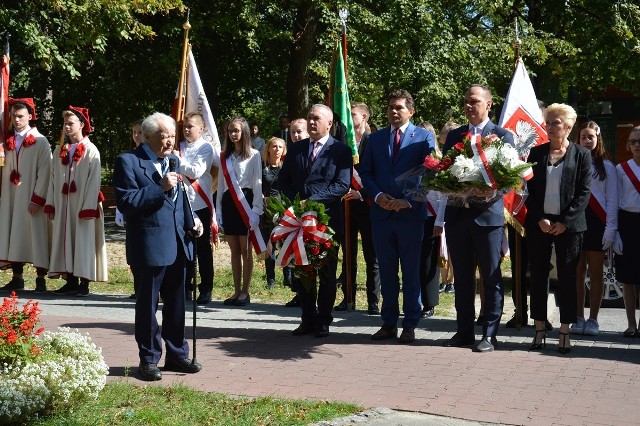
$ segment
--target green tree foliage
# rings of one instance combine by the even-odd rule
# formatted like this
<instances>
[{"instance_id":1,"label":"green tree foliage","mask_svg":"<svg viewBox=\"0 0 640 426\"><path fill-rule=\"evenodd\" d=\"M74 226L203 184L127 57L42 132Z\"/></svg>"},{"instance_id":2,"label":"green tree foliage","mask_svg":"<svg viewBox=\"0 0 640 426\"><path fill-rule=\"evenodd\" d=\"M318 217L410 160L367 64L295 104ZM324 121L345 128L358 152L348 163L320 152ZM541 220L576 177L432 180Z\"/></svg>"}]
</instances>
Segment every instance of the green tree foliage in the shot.
<instances>
[{"instance_id":1,"label":"green tree foliage","mask_svg":"<svg viewBox=\"0 0 640 426\"><path fill-rule=\"evenodd\" d=\"M44 133L59 136L59 113L68 103L91 107L97 129L94 137L107 164L129 144L128 123L155 110L169 112L177 84L185 6L190 8L191 41L199 71L215 116L219 122L239 113L259 123L264 137L275 129L279 114L303 115L308 104L326 101L332 49L342 30L337 11L339 7L348 7L348 81L351 100L367 102L373 111L373 123L385 125L385 94L393 88L406 88L416 99L416 121L429 120L437 127L450 118L463 120L462 93L472 83L486 83L493 89L497 108L509 85L514 59L514 22L518 22L522 44L520 51L533 78L539 97L548 103L558 101L580 102L593 97L610 86L636 93L640 87L640 11L637 1L623 0L379 0L325 1L303 0L231 0L226 2L165 0L36 0L0 7L0 24L11 32L12 60L12 95L32 95L53 116L45 116Z\"/></svg>"}]
</instances>

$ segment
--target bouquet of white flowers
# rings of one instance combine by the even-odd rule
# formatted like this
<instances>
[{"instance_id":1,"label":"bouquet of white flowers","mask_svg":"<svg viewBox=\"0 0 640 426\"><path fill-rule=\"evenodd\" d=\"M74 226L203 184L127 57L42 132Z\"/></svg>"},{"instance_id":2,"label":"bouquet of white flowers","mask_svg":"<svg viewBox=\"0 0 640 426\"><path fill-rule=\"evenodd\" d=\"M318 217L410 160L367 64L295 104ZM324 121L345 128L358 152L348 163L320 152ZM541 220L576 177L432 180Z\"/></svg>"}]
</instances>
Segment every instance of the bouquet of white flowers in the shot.
<instances>
[{"instance_id":1,"label":"bouquet of white flowers","mask_svg":"<svg viewBox=\"0 0 640 426\"><path fill-rule=\"evenodd\" d=\"M463 136L463 140L455 145L440 158L432 154L426 157L422 166L419 170L410 174L421 173L421 179L420 188L409 195L421 197L430 190L437 190L447 196L448 203L453 205L494 201L508 191L521 188L523 181L532 178L532 165L521 160L515 147L509 144L494 134L483 137L479 135L471 135L467 133ZM398 179L405 180L409 176L405 174Z\"/></svg>"}]
</instances>

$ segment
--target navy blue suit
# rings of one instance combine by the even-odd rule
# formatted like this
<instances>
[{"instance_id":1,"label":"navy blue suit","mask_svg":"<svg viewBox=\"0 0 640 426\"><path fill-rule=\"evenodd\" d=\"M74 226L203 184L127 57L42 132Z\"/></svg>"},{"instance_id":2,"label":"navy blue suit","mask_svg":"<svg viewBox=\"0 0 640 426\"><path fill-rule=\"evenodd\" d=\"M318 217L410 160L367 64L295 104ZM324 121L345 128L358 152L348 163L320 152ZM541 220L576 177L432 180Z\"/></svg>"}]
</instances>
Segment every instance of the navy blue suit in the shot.
<instances>
[{"instance_id":1,"label":"navy blue suit","mask_svg":"<svg viewBox=\"0 0 640 426\"><path fill-rule=\"evenodd\" d=\"M503 310L504 292L500 267L502 238L504 233L504 204L501 196L491 203L470 203L469 208L448 206L445 213L445 222L447 245L450 251L454 274L456 291L455 302L457 317L457 331L462 338L474 338L474 326L475 312L474 308L476 280L475 275L476 263L479 265L484 287L484 313L483 336L492 337L496 336ZM463 139L463 135L468 132L469 126L465 125L449 132L443 149L445 153ZM513 145L513 137L511 133L489 121L483 129L482 136L495 134Z\"/></svg>"},{"instance_id":2,"label":"navy blue suit","mask_svg":"<svg viewBox=\"0 0 640 426\"><path fill-rule=\"evenodd\" d=\"M381 316L384 324L395 327L399 316L399 285L398 268L399 262L402 270L403 309L404 315L403 328L416 328L421 316L420 296L420 254L425 221L427 217L427 210L424 203L412 200L408 200L412 207L403 209L397 212L383 209L375 202L370 209L374 245L379 264L381 283L382 303ZM385 193L395 198L404 198L403 190L396 180L400 175L420 167L425 157L433 151L435 144L433 133L409 123L401 141L401 145L396 160L392 161L391 150L391 127L386 127L371 134L360 165L360 174L365 189L373 201L379 193ZM417 175L412 181L414 189L418 182Z\"/></svg>"},{"instance_id":3,"label":"navy blue suit","mask_svg":"<svg viewBox=\"0 0 640 426\"><path fill-rule=\"evenodd\" d=\"M127 260L135 272L134 278L137 288L135 323L135 335L141 361L157 364L162 354L162 338L166 341L167 359L175 360L188 358L189 347L184 337L185 317L185 290L186 262L193 259L193 242L187 231L194 225L190 209L179 184L175 201L165 193L159 183L162 178L155 165L157 158L149 158L142 145L130 152L118 156L115 164L114 183L118 209L126 216L126 246ZM161 332L156 319L159 293L163 299L163 315ZM179 159L172 154L169 158Z\"/></svg>"},{"instance_id":4,"label":"navy blue suit","mask_svg":"<svg viewBox=\"0 0 640 426\"><path fill-rule=\"evenodd\" d=\"M335 238L338 244L342 244L344 233L344 222L341 199L349 190L353 163L351 151L347 146L330 137L317 154L314 163L309 168L309 156L310 138L291 144L281 169L273 185L275 190L291 200L299 193L301 201L307 199L323 203L330 218L329 225L336 231ZM308 326L317 328L330 325L333 319L331 314L336 295L336 280L337 258L330 258L319 271L319 287L309 292L300 285L298 293L302 309L302 323Z\"/></svg>"}]
</instances>

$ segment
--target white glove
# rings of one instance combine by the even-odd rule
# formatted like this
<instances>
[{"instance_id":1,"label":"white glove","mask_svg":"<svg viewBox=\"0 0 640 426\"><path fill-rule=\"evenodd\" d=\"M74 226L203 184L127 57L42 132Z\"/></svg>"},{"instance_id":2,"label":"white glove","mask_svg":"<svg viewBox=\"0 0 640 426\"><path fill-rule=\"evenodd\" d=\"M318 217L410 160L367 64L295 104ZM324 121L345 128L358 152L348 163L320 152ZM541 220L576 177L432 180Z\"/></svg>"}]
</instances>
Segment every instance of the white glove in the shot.
<instances>
[{"instance_id":1,"label":"white glove","mask_svg":"<svg viewBox=\"0 0 640 426\"><path fill-rule=\"evenodd\" d=\"M614 241L612 245L613 250L616 254L621 255L623 254L623 246L622 241L618 232L616 232Z\"/></svg>"},{"instance_id":2,"label":"white glove","mask_svg":"<svg viewBox=\"0 0 640 426\"><path fill-rule=\"evenodd\" d=\"M602 250L606 251L607 250L609 249L614 242L616 234L616 230L607 227L604 232L602 240Z\"/></svg>"},{"instance_id":3,"label":"white glove","mask_svg":"<svg viewBox=\"0 0 640 426\"><path fill-rule=\"evenodd\" d=\"M216 216L216 220L218 227L222 228L223 226L222 215L221 213L217 213Z\"/></svg>"},{"instance_id":4,"label":"white glove","mask_svg":"<svg viewBox=\"0 0 640 426\"><path fill-rule=\"evenodd\" d=\"M115 222L118 226L123 227L125 226L125 219L123 214L116 208L115 217Z\"/></svg>"},{"instance_id":5,"label":"white glove","mask_svg":"<svg viewBox=\"0 0 640 426\"><path fill-rule=\"evenodd\" d=\"M249 217L250 224L250 228L255 231L259 229L258 228L260 223L260 216L254 212L250 212Z\"/></svg>"},{"instance_id":6,"label":"white glove","mask_svg":"<svg viewBox=\"0 0 640 426\"><path fill-rule=\"evenodd\" d=\"M193 229L195 232L195 234L196 238L201 237L203 234L204 228L203 230L203 225L200 219L196 217L195 219L194 217L194 225Z\"/></svg>"}]
</instances>

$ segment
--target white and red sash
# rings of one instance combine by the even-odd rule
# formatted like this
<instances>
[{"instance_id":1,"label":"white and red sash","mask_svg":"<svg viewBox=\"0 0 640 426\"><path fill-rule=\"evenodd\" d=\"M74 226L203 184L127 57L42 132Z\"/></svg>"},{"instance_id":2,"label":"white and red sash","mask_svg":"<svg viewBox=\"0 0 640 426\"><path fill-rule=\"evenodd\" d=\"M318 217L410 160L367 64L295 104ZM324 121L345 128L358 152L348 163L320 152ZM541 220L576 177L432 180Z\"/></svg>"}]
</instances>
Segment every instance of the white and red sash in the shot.
<instances>
[{"instance_id":1,"label":"white and red sash","mask_svg":"<svg viewBox=\"0 0 640 426\"><path fill-rule=\"evenodd\" d=\"M251 208L238 184L233 167L230 167L231 157L224 159L221 153L221 166L224 178L232 198L248 230L248 238L257 254L260 254L266 251L266 246L260 232L253 231L250 226L249 213L251 212ZM254 196L261 196L261 194L254 194Z\"/></svg>"},{"instance_id":2,"label":"white and red sash","mask_svg":"<svg viewBox=\"0 0 640 426\"><path fill-rule=\"evenodd\" d=\"M589 206L600 220L604 224L606 224L606 211L604 207L605 203L600 200L592 193L591 194L588 203Z\"/></svg>"},{"instance_id":3,"label":"white and red sash","mask_svg":"<svg viewBox=\"0 0 640 426\"><path fill-rule=\"evenodd\" d=\"M216 216L214 207L210 199L204 190L201 186L197 181L197 179L193 179L185 175L183 175L191 185L192 187L205 203L210 210L211 218L211 242L216 248L218 245L218 238L219 230L218 225L216 220ZM180 151L180 155L182 158L182 151Z\"/></svg>"},{"instance_id":4,"label":"white and red sash","mask_svg":"<svg viewBox=\"0 0 640 426\"><path fill-rule=\"evenodd\" d=\"M313 211L309 211L302 214L300 219L295 216L293 207L289 207L284 213L278 224L273 230L270 237L269 246L270 255L272 251L272 243L285 239L276 260L276 265L281 266L288 266L293 259L295 265L308 265L309 263L304 244L305 239L315 241L321 244L325 243L331 239L331 235L318 230L318 225L317 212Z\"/></svg>"},{"instance_id":5,"label":"white and red sash","mask_svg":"<svg viewBox=\"0 0 640 426\"><path fill-rule=\"evenodd\" d=\"M621 164L621 166L623 170L638 193L640 194L640 181L633 170L632 169L628 163L634 160L628 160L628 161Z\"/></svg>"},{"instance_id":6,"label":"white and red sash","mask_svg":"<svg viewBox=\"0 0 640 426\"><path fill-rule=\"evenodd\" d=\"M481 135L477 134L471 136L471 147L475 156L477 156L481 161L483 167L480 167L485 183L493 189L497 189L497 185L492 173L487 159L483 148L481 144L482 140Z\"/></svg>"}]
</instances>

